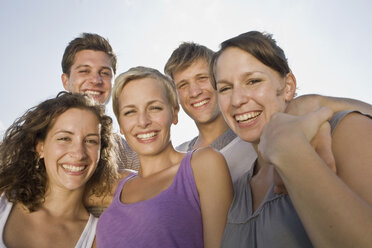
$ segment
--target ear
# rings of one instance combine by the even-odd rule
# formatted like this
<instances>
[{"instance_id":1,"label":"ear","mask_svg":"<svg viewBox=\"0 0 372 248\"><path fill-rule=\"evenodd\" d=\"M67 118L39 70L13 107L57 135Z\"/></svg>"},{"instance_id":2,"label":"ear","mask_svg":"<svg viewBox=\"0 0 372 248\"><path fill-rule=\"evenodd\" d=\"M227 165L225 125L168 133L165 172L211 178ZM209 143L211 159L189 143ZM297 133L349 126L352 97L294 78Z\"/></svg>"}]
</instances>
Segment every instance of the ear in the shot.
<instances>
[{"instance_id":1,"label":"ear","mask_svg":"<svg viewBox=\"0 0 372 248\"><path fill-rule=\"evenodd\" d=\"M285 77L285 84L284 94L285 100L286 102L290 101L294 98L296 91L296 79L293 73L291 72L289 72Z\"/></svg>"},{"instance_id":2,"label":"ear","mask_svg":"<svg viewBox=\"0 0 372 248\"><path fill-rule=\"evenodd\" d=\"M40 160L42 158L44 158L44 153L43 148L44 144L43 141L38 140L36 143L36 147L35 147L36 149L36 151L39 155Z\"/></svg>"},{"instance_id":3,"label":"ear","mask_svg":"<svg viewBox=\"0 0 372 248\"><path fill-rule=\"evenodd\" d=\"M175 126L178 122L178 119L179 107L177 109L176 107L173 111L173 120L172 122Z\"/></svg>"},{"instance_id":4,"label":"ear","mask_svg":"<svg viewBox=\"0 0 372 248\"><path fill-rule=\"evenodd\" d=\"M69 78L67 74L65 73L64 72L61 76L61 81L62 79L63 86L65 90L70 91L69 86Z\"/></svg>"}]
</instances>

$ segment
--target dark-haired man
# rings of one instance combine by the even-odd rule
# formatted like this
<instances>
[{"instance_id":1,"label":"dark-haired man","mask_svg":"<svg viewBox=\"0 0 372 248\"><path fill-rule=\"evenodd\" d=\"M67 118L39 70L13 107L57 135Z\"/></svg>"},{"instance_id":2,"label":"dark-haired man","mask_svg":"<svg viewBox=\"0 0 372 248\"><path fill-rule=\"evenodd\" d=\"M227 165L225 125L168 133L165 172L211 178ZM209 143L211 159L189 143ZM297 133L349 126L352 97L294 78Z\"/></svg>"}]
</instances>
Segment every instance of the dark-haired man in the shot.
<instances>
[{"instance_id":1,"label":"dark-haired man","mask_svg":"<svg viewBox=\"0 0 372 248\"><path fill-rule=\"evenodd\" d=\"M91 33L84 33L72 40L65 49L62 60L62 69L63 73L61 77L64 88L68 91L76 93L85 93L91 95L95 100L101 104L107 104L110 99L113 79L116 72L117 58L108 40L97 34ZM124 139L118 135L115 136L119 149L119 168L124 169L122 168L138 170L139 166L139 162L137 154L132 150Z\"/></svg>"}]
</instances>

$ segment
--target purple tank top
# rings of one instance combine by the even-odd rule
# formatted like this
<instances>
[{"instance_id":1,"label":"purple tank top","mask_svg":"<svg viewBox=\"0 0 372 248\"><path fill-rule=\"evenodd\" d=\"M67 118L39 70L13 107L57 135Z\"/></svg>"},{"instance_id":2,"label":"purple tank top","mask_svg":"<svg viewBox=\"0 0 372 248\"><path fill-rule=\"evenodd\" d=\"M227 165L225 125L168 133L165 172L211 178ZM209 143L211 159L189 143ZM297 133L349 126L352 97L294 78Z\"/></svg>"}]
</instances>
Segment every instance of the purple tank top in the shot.
<instances>
[{"instance_id":1,"label":"purple tank top","mask_svg":"<svg viewBox=\"0 0 372 248\"><path fill-rule=\"evenodd\" d=\"M115 247L139 248L144 247L183 247L187 248L198 247L203 247L203 236L202 219L200 207L200 202L190 163L192 152L188 152L181 162L178 170L173 181L169 187L154 198L147 200L130 204L125 204L120 201L120 195L125 183L137 174L130 174L120 182L115 191L113 200L111 204L102 214L98 222L96 235L97 247L102 247L106 248Z\"/></svg>"}]
</instances>

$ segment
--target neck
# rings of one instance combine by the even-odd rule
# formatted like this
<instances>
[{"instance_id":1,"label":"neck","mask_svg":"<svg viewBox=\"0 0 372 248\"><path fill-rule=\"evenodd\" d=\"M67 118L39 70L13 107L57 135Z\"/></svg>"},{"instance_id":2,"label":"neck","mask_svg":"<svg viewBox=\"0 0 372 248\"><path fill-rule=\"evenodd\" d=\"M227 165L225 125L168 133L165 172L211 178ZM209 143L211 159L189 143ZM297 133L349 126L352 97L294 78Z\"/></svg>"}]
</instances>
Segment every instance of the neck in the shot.
<instances>
[{"instance_id":1,"label":"neck","mask_svg":"<svg viewBox=\"0 0 372 248\"><path fill-rule=\"evenodd\" d=\"M194 145L193 149L197 148L209 146L211 144L219 137L228 129L228 126L221 114L216 118L216 119L211 122L207 123L196 123L197 127L199 131L199 135L197 140Z\"/></svg>"},{"instance_id":2,"label":"neck","mask_svg":"<svg viewBox=\"0 0 372 248\"><path fill-rule=\"evenodd\" d=\"M83 203L84 186L80 189L74 190L72 191L64 189L59 188L49 189L46 193L45 197L45 201L42 205L41 209L45 210L51 215L56 217L71 218L82 218L82 216L87 217L88 213Z\"/></svg>"},{"instance_id":3,"label":"neck","mask_svg":"<svg viewBox=\"0 0 372 248\"><path fill-rule=\"evenodd\" d=\"M138 155L140 162L140 166L138 174L142 177L147 177L159 172L172 166L180 163L184 155L184 154L176 151L173 146L171 142L170 141L168 145L165 149L160 152L156 154L148 155L144 155L138 154Z\"/></svg>"}]
</instances>

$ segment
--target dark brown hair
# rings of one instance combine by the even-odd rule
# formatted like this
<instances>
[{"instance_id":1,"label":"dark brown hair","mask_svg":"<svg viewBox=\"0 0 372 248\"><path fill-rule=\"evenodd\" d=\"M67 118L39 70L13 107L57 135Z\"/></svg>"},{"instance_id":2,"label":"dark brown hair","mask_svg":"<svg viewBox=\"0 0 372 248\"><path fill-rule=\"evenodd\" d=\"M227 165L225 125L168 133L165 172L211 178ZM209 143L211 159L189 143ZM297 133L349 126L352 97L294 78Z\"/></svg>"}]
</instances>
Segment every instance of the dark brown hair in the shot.
<instances>
[{"instance_id":1,"label":"dark brown hair","mask_svg":"<svg viewBox=\"0 0 372 248\"><path fill-rule=\"evenodd\" d=\"M112 182L117 178L116 155L113 148L112 119L105 114L104 106L97 104L90 96L65 92L60 92L56 98L49 99L30 109L13 123L6 131L0 146L0 191L4 192L9 201L15 203L21 203L27 207L30 211L35 211L42 205L47 187L47 176L43 159L40 159L35 147L38 140L45 141L47 134L57 117L69 109L74 108L86 109L94 113L97 117L101 126L101 141L100 160L94 173L87 183L86 190L90 189L93 194L100 196L110 191L112 186Z\"/></svg>"},{"instance_id":2,"label":"dark brown hair","mask_svg":"<svg viewBox=\"0 0 372 248\"><path fill-rule=\"evenodd\" d=\"M287 59L284 52L276 43L271 34L262 33L258 31L251 31L239 35L225 41L221 43L220 50L215 53L210 64L210 68L211 80L213 86L216 90L215 69L216 63L219 57L223 52L225 50L230 47L236 47L241 49L247 52L253 56L257 59L262 63L279 73L283 77L291 71L288 65Z\"/></svg>"},{"instance_id":3,"label":"dark brown hair","mask_svg":"<svg viewBox=\"0 0 372 248\"><path fill-rule=\"evenodd\" d=\"M71 41L65 49L62 60L62 69L63 73L66 73L69 77L71 68L75 60L76 53L83 50L88 50L101 51L106 53L109 57L111 61L112 68L115 75L116 71L117 59L109 42L104 38L97 34L89 33L84 33L78 37Z\"/></svg>"}]
</instances>

